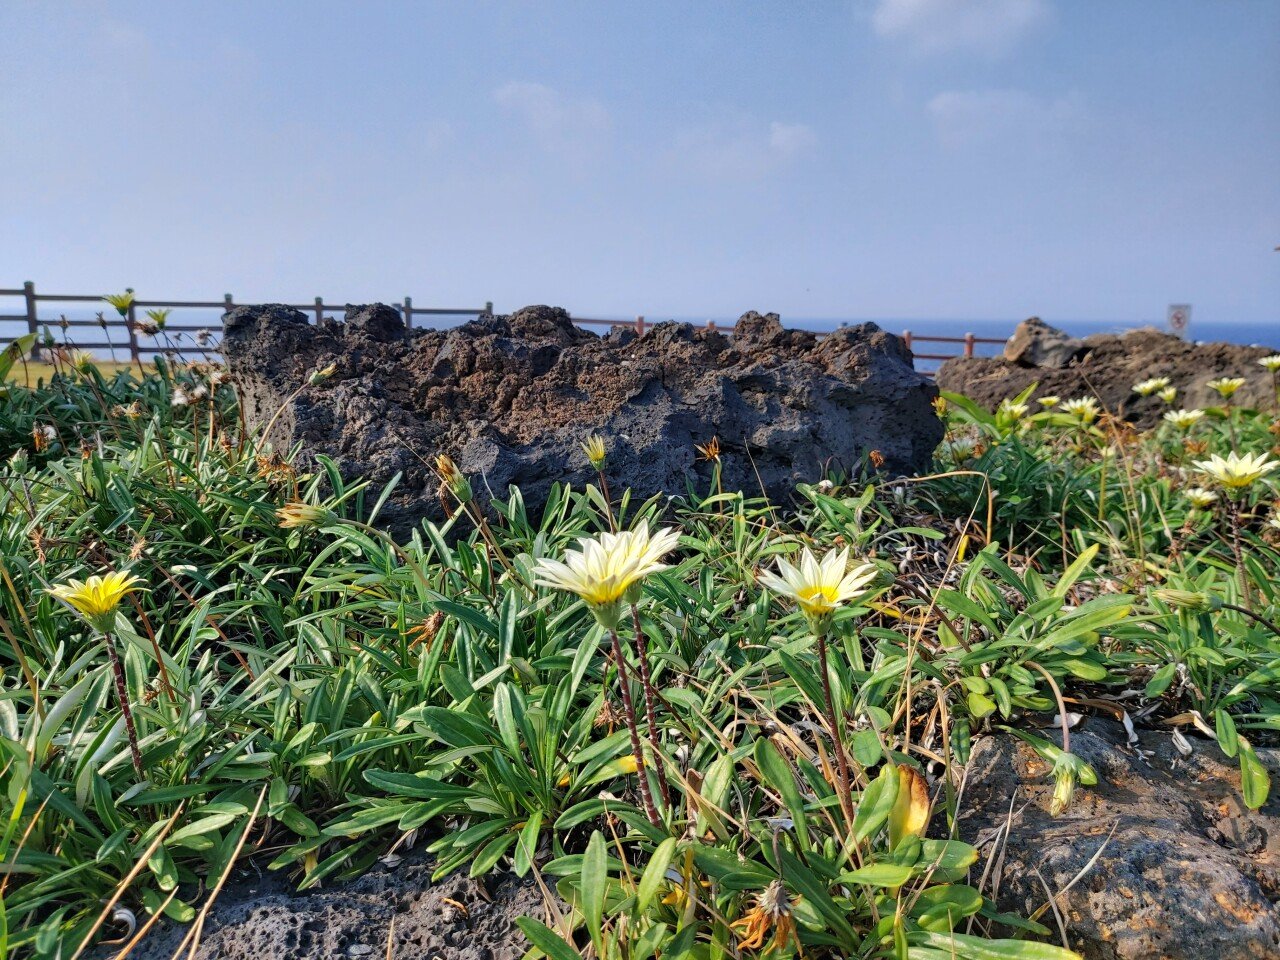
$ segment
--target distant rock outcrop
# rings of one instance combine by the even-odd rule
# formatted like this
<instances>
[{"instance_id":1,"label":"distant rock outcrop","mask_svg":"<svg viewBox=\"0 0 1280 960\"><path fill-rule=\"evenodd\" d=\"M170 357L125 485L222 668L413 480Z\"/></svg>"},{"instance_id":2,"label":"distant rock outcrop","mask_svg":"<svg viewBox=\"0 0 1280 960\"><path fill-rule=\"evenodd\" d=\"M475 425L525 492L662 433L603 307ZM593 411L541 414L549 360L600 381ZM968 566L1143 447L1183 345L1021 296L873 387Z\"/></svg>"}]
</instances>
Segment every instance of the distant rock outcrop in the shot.
<instances>
[{"instance_id":1,"label":"distant rock outcrop","mask_svg":"<svg viewBox=\"0 0 1280 960\"><path fill-rule=\"evenodd\" d=\"M1149 327L1119 335L1105 334L1076 339L1034 317L1019 325L1007 344L1003 358L954 358L944 362L935 377L939 388L965 395L990 409L1034 383L1038 384L1033 396L1096 397L1107 410L1144 428L1156 425L1168 405L1155 397L1140 397L1132 391L1134 383L1164 375L1179 392L1175 406L1198 407L1220 404L1222 400L1206 383L1218 377L1243 377L1247 381L1231 402L1265 409L1275 402L1271 377L1256 361L1274 350L1223 343L1194 343Z\"/></svg>"},{"instance_id":2,"label":"distant rock outcrop","mask_svg":"<svg viewBox=\"0 0 1280 960\"><path fill-rule=\"evenodd\" d=\"M608 477L616 492L629 486L636 495L683 494L691 480L705 493L711 469L694 447L719 437L724 487L787 501L797 481L818 481L827 463L853 469L872 459L892 474L926 470L943 429L931 406L937 389L914 369L904 341L870 323L841 329L824 337L783 328L776 315L745 314L732 335L676 323L658 324L641 336L626 328L601 337L576 327L564 310L536 305L507 316L488 316L450 330L406 330L397 312L383 305L348 308L345 321L311 325L303 314L285 306L238 307L226 315L223 349L250 424L263 425L283 407L270 437L279 450L301 442L304 460L326 453L345 475L385 483L398 473L403 477L380 520L401 531L425 518L442 519L437 481L428 465L438 453L448 453L472 480L478 498L504 497L515 484L532 510L541 507L554 481L582 484L595 479L579 446L591 434L601 434L609 451ZM310 372L333 363L337 372L323 386L299 390Z\"/></svg>"}]
</instances>

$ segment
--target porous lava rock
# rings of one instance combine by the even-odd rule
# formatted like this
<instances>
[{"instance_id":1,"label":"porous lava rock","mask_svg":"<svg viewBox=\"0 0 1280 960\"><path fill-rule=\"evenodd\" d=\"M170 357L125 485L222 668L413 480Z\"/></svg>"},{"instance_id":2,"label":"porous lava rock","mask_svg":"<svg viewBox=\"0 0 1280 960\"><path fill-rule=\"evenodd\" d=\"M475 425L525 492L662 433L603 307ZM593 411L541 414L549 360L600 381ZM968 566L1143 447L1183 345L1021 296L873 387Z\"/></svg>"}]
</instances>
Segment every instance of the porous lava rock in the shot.
<instances>
[{"instance_id":1,"label":"porous lava rock","mask_svg":"<svg viewBox=\"0 0 1280 960\"><path fill-rule=\"evenodd\" d=\"M1249 811L1241 801L1239 768L1221 756L1215 744L1196 737L1190 757L1179 754L1168 731L1143 731L1132 748L1120 724L1094 720L1071 733L1071 750L1090 763L1098 775L1097 787L1078 787L1069 810L1055 818L1048 812L1054 784L1050 765L1023 742L1002 733L977 742L968 766L960 835L979 846L998 902L1003 909L1028 917L1045 906L1052 891L1071 946L1089 960L1259 960L1280 958L1280 802L1273 794L1260 811ZM1260 748L1259 755L1275 777L1280 768L1276 751ZM1053 908L1039 913L1040 922L1057 929Z\"/></svg>"},{"instance_id":2,"label":"porous lava rock","mask_svg":"<svg viewBox=\"0 0 1280 960\"><path fill-rule=\"evenodd\" d=\"M719 438L723 487L786 502L798 481L817 482L828 464L853 469L872 461L892 475L926 470L943 429L931 405L937 389L914 369L904 341L872 324L846 327L824 337L784 328L776 315L745 314L732 335L678 323L657 324L640 337L631 329L617 329L602 337L575 326L564 309L530 306L507 316L485 316L450 330L407 330L396 311L385 305L349 307L344 322L309 323L304 314L283 305L238 307L224 316L223 352L251 425L274 422L269 439L279 451L300 443L304 464L328 454L345 476L381 483L403 476L378 521L398 531L444 516L431 463L437 454L448 453L469 477L479 499L504 498L517 485L529 509L538 510L557 480L581 485L596 478L579 446L591 433L602 436L608 451L607 475L615 494L628 486L636 496L685 494L688 481L706 493L712 469L694 447ZM333 363L337 372L320 386L305 386L309 373Z\"/></svg>"},{"instance_id":3,"label":"porous lava rock","mask_svg":"<svg viewBox=\"0 0 1280 960\"><path fill-rule=\"evenodd\" d=\"M284 872L262 872L256 864L235 871L207 916L194 960L347 960L351 958L449 958L453 960L519 960L530 947L515 922L522 915L544 920L546 898L534 880L499 871L472 880L463 869L437 881L431 879L433 860L415 851L393 866L380 865L357 879L302 893ZM131 960L171 960L190 928L165 921L152 930L129 954ZM99 947L93 960L107 960L117 955L117 948ZM557 910L569 909L557 900Z\"/></svg>"},{"instance_id":4,"label":"porous lava rock","mask_svg":"<svg viewBox=\"0 0 1280 960\"><path fill-rule=\"evenodd\" d=\"M1175 406L1198 407L1221 405L1221 397L1206 385L1218 377L1243 377L1247 381L1231 402L1266 410L1274 403L1272 378L1256 361L1276 350L1217 342L1195 343L1149 327L1118 334L1099 334L1076 340L1034 318L1019 325L1002 358L953 358L941 364L935 379L942 390L963 394L989 409L1033 384L1038 384L1032 396L1096 397L1108 411L1145 429L1156 425L1169 406L1157 397L1140 397L1132 391L1132 385L1153 377L1166 376L1179 391Z\"/></svg>"}]
</instances>

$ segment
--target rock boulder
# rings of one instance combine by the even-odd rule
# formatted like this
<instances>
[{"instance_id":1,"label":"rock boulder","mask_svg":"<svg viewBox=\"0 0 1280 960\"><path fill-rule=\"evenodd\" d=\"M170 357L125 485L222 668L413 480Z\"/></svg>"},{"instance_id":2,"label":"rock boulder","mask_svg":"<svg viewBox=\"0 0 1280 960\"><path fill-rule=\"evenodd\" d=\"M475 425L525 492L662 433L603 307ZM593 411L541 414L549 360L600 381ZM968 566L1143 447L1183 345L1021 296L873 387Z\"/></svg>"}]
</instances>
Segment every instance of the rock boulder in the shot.
<instances>
[{"instance_id":1,"label":"rock boulder","mask_svg":"<svg viewBox=\"0 0 1280 960\"><path fill-rule=\"evenodd\" d=\"M941 365L935 380L941 389L966 395L990 410L1033 383L1039 384L1032 396L1096 397L1106 410L1145 429L1156 425L1169 406L1155 397L1138 397L1132 385L1153 377L1166 376L1179 391L1175 407L1201 407L1221 404L1221 398L1207 386L1208 381L1221 377L1243 377L1247 382L1233 398L1234 404L1267 409L1275 402L1271 377L1256 361L1276 350L1263 347L1249 347L1219 342L1196 344L1149 327L1118 334L1093 335L1077 341L1039 321L1026 321L1008 344L1004 358L952 358ZM1061 362L1069 350L1074 351L1065 366Z\"/></svg>"},{"instance_id":2,"label":"rock boulder","mask_svg":"<svg viewBox=\"0 0 1280 960\"><path fill-rule=\"evenodd\" d=\"M383 305L348 308L345 321L310 324L303 314L282 305L239 307L225 316L223 350L250 424L260 426L276 417L270 440L281 450L301 442L304 463L323 453L333 458L344 475L385 483L398 473L403 476L380 521L400 531L443 514L430 464L437 454L448 453L471 479L478 498L506 497L509 486L518 485L529 508L538 510L556 480L581 485L595 478L579 445L592 433L601 434L609 451L607 474L615 493L628 486L638 496L685 493L688 481L707 492L711 468L694 447L719 437L724 487L785 502L797 481L818 481L827 463L853 470L870 460L894 475L925 470L943 431L931 405L937 390L914 366L903 340L868 323L823 336L783 328L776 315L745 314L733 335L677 323L656 324L642 336L627 328L602 337L574 326L565 310L529 306L509 316L487 316L449 330L408 330L394 309ZM337 372L321 386L303 386L310 372L333 363Z\"/></svg>"},{"instance_id":3,"label":"rock boulder","mask_svg":"<svg viewBox=\"0 0 1280 960\"><path fill-rule=\"evenodd\" d=\"M1095 788L1078 787L1069 810L1055 819L1048 812L1054 784L1049 765L1025 744L1003 733L977 742L969 764L960 832L962 839L980 845L1000 907L1026 917L1043 908L1052 890L1071 945L1088 960L1200 960L1220 958L1259 960L1280 958L1280 800L1273 795L1260 811L1247 811L1240 798L1239 769L1220 755L1215 744L1197 738L1192 756L1181 757L1167 731L1142 732L1135 748L1128 747L1124 729L1117 723L1093 721L1071 733L1071 749L1092 765L1100 781ZM1275 776L1279 766L1275 751L1258 751ZM1055 912L1051 908L1039 914L1039 921L1056 930Z\"/></svg>"}]
</instances>

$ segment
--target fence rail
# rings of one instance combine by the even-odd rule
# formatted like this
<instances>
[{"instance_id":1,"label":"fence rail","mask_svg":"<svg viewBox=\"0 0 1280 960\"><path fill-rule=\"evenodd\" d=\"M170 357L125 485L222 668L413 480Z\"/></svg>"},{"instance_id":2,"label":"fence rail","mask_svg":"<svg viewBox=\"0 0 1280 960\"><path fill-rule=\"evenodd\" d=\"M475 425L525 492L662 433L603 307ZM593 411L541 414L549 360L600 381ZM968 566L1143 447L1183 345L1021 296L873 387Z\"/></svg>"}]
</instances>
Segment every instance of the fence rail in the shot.
<instances>
[{"instance_id":1,"label":"fence rail","mask_svg":"<svg viewBox=\"0 0 1280 960\"><path fill-rule=\"evenodd\" d=\"M113 349L127 345L131 362L140 362L143 354L158 354L174 348L173 344L147 346L139 340L139 333L145 331L147 325L139 323L139 311L166 309L228 311L240 305L229 292L220 300L183 300L133 299L123 317L99 295L38 293L31 281L19 288L0 288L0 298L22 297L25 312L0 314L0 322L25 324L26 332L38 335L43 327L58 326L64 328L98 327L106 332L111 328L123 327L127 338L125 343L117 344L109 340L73 343L76 348L90 350ZM973 357L977 345L1005 345L1005 338L976 337L971 332L959 337L927 335L904 330L901 335L916 360L943 361L959 356ZM414 318L474 317L493 314L493 305L490 300L481 307L415 307L410 296L390 305L400 313L407 326L414 326ZM40 304L72 304L77 303L104 307L100 319L71 319L61 316L55 320L40 315ZM642 336L652 324L641 314L630 320L570 316L579 325L618 328L632 327ZM344 305L326 304L320 296L311 302L287 305L310 315L318 323L327 315L346 310ZM218 323L208 324L186 323L165 323L164 331L183 335L206 330L216 336ZM914 353L918 343L960 345L962 351L950 353ZM712 319L706 323L707 329L731 332L734 325L718 324ZM212 342L201 348L211 353L220 352ZM14 338L0 337L0 345ZM811 331L822 337L825 332Z\"/></svg>"}]
</instances>

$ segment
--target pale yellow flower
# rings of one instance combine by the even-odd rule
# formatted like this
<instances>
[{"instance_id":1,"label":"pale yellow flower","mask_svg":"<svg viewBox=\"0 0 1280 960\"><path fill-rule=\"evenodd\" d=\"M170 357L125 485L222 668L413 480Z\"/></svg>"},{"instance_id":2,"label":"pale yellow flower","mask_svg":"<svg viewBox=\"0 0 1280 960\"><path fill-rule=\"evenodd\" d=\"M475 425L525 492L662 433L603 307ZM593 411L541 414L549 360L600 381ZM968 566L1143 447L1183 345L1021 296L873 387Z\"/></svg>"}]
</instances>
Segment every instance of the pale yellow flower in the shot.
<instances>
[{"instance_id":1,"label":"pale yellow flower","mask_svg":"<svg viewBox=\"0 0 1280 960\"><path fill-rule=\"evenodd\" d=\"M1056 395L1048 395L1038 398L1037 402L1043 407L1050 408L1060 403L1061 398Z\"/></svg>"},{"instance_id":2,"label":"pale yellow flower","mask_svg":"<svg viewBox=\"0 0 1280 960\"><path fill-rule=\"evenodd\" d=\"M134 293L130 290L122 294L105 296L103 300L114 308L121 317L126 317L134 301Z\"/></svg>"},{"instance_id":3,"label":"pale yellow flower","mask_svg":"<svg viewBox=\"0 0 1280 960\"><path fill-rule=\"evenodd\" d=\"M1257 363L1272 373L1280 372L1280 354L1274 354L1260 358Z\"/></svg>"},{"instance_id":4,"label":"pale yellow flower","mask_svg":"<svg viewBox=\"0 0 1280 960\"><path fill-rule=\"evenodd\" d=\"M280 527L286 529L303 529L320 527L336 519L335 515L326 508L308 504L298 501L291 501L275 511Z\"/></svg>"},{"instance_id":5,"label":"pale yellow flower","mask_svg":"<svg viewBox=\"0 0 1280 960\"><path fill-rule=\"evenodd\" d=\"M1213 505L1218 499L1218 495L1214 492L1201 487L1193 487L1185 491L1185 499L1194 507L1198 509L1207 509Z\"/></svg>"},{"instance_id":6,"label":"pale yellow flower","mask_svg":"<svg viewBox=\"0 0 1280 960\"><path fill-rule=\"evenodd\" d=\"M1133 386L1133 392L1141 396L1150 396L1170 386L1170 381L1168 377L1155 377L1140 382Z\"/></svg>"},{"instance_id":7,"label":"pale yellow flower","mask_svg":"<svg viewBox=\"0 0 1280 960\"><path fill-rule=\"evenodd\" d=\"M336 363L331 363L325 367L318 368L310 373L307 381L310 386L318 386L333 376L336 372L337 368Z\"/></svg>"},{"instance_id":8,"label":"pale yellow flower","mask_svg":"<svg viewBox=\"0 0 1280 960\"><path fill-rule=\"evenodd\" d=\"M1177 388L1170 386L1162 389L1157 392L1157 396L1164 402L1171 405L1175 400L1177 396Z\"/></svg>"},{"instance_id":9,"label":"pale yellow flower","mask_svg":"<svg viewBox=\"0 0 1280 960\"><path fill-rule=\"evenodd\" d=\"M1006 399L1001 402L996 412L997 418L1002 421L1006 421L1011 423L1019 421L1028 414L1029 408L1027 404Z\"/></svg>"},{"instance_id":10,"label":"pale yellow flower","mask_svg":"<svg viewBox=\"0 0 1280 960\"><path fill-rule=\"evenodd\" d=\"M598 471L603 468L607 455L604 438L598 434L592 434L581 444L581 448L592 468Z\"/></svg>"},{"instance_id":11,"label":"pale yellow flower","mask_svg":"<svg viewBox=\"0 0 1280 960\"><path fill-rule=\"evenodd\" d=\"M757 578L759 583L776 594L794 601L810 620L828 616L842 605L866 593L873 584L878 574L877 568L871 563L863 562L850 567L848 547L840 550L830 550L820 561L808 547L803 551L797 566L780 557L777 562L778 572L762 571Z\"/></svg>"},{"instance_id":12,"label":"pale yellow flower","mask_svg":"<svg viewBox=\"0 0 1280 960\"><path fill-rule=\"evenodd\" d=\"M595 538L580 538L577 549L566 551L563 561L545 558L539 560L534 571L536 584L573 593L581 597L601 625L611 629L617 626L624 601L634 601L644 578L669 567L661 559L678 544L679 530L665 527L652 535L647 525L618 533L604 533Z\"/></svg>"},{"instance_id":13,"label":"pale yellow flower","mask_svg":"<svg viewBox=\"0 0 1280 960\"><path fill-rule=\"evenodd\" d=\"M1247 381L1241 377L1223 377L1208 381L1206 385L1220 394L1224 399L1228 399L1238 391Z\"/></svg>"},{"instance_id":14,"label":"pale yellow flower","mask_svg":"<svg viewBox=\"0 0 1280 960\"><path fill-rule=\"evenodd\" d=\"M1226 458L1213 453L1208 460L1195 461L1195 466L1228 490L1235 491L1247 488L1280 466L1280 462L1273 460L1265 453L1251 454L1240 456L1233 451Z\"/></svg>"},{"instance_id":15,"label":"pale yellow flower","mask_svg":"<svg viewBox=\"0 0 1280 960\"><path fill-rule=\"evenodd\" d=\"M1090 397L1068 400L1061 404L1061 408L1064 413L1074 417L1084 424L1090 424L1094 422L1100 413L1100 409L1096 400Z\"/></svg>"},{"instance_id":16,"label":"pale yellow flower","mask_svg":"<svg viewBox=\"0 0 1280 960\"><path fill-rule=\"evenodd\" d=\"M93 627L104 633L109 633L113 629L116 610L124 598L140 589L144 581L128 572L110 572L104 575L92 575L85 581L72 580L49 588L47 592L64 603Z\"/></svg>"},{"instance_id":17,"label":"pale yellow flower","mask_svg":"<svg viewBox=\"0 0 1280 960\"><path fill-rule=\"evenodd\" d=\"M1162 418L1180 430L1189 430L1205 416L1204 411L1199 409L1181 409L1166 412Z\"/></svg>"}]
</instances>

